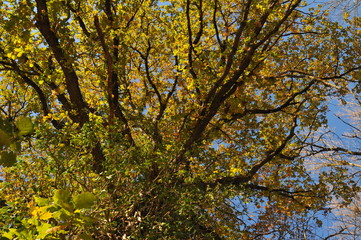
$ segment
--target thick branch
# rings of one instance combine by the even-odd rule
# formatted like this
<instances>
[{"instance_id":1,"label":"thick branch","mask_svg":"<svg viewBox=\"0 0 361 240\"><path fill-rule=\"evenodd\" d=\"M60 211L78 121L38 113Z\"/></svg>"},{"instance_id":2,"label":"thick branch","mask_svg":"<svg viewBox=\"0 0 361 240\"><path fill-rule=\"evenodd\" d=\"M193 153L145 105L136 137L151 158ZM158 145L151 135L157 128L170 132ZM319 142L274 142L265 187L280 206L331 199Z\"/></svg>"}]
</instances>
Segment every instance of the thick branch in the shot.
<instances>
[{"instance_id":1,"label":"thick branch","mask_svg":"<svg viewBox=\"0 0 361 240\"><path fill-rule=\"evenodd\" d=\"M94 18L94 22L100 42L104 52L107 68L107 93L109 108L110 108L109 119L110 123L115 115L121 119L125 125L125 129L124 132L128 137L131 145L134 145L135 143L131 135L131 131L129 126L128 121L118 103L119 99L119 94L118 75L114 69L114 61L110 52L107 44L105 40L105 36L100 24L97 14ZM119 40L116 38L114 42L119 45ZM114 56L115 60L118 56ZM117 49L115 55L117 55Z\"/></svg>"},{"instance_id":2,"label":"thick branch","mask_svg":"<svg viewBox=\"0 0 361 240\"><path fill-rule=\"evenodd\" d=\"M78 77L72 65L72 61L60 45L59 41L54 31L52 30L48 15L48 11L46 3L46 0L36 0L37 9L36 20L36 25L50 47L65 76L66 88L69 94L71 102L74 106L79 116L78 122L83 123L87 121L88 117L85 111L87 106L83 99L81 91L79 86L79 82Z\"/></svg>"},{"instance_id":3,"label":"thick branch","mask_svg":"<svg viewBox=\"0 0 361 240\"><path fill-rule=\"evenodd\" d=\"M268 114L275 113L281 111L290 106L296 104L294 101L296 97L305 93L314 85L316 81L314 80L312 80L305 88L295 93L282 104L280 106L270 109L246 109L244 112L240 113L233 114L231 120L233 120L241 118L248 114Z\"/></svg>"},{"instance_id":4,"label":"thick branch","mask_svg":"<svg viewBox=\"0 0 361 240\"><path fill-rule=\"evenodd\" d=\"M273 29L266 34L260 41L256 42L254 41L248 44L248 48L238 68L229 79L226 83L219 87L229 75L231 68L233 64L234 58L239 46L241 36L247 25L248 14L249 14L252 1L250 0L246 6L242 21L238 30L237 31L230 54L229 53L227 63L223 73L210 90L206 98L198 120L191 135L186 142L182 150L176 159L176 162L182 162L185 152L189 149L192 144L200 139L202 134L211 120L217 112L219 108L224 102L229 97L235 92L238 87L244 84L244 81L240 81L239 79L250 64L254 55L261 44L262 44L273 36L287 19L299 4L300 0L289 7L284 16L276 25ZM261 23L255 31L255 39L260 33L270 13L267 10L260 18ZM276 3L274 3L273 8Z\"/></svg>"},{"instance_id":5,"label":"thick branch","mask_svg":"<svg viewBox=\"0 0 361 240\"><path fill-rule=\"evenodd\" d=\"M57 98L62 105L65 110L70 112L71 110L71 106L69 102L64 93L58 93L57 96ZM56 92L60 91L59 90L59 87L53 82L52 82L48 84L51 89Z\"/></svg>"},{"instance_id":6,"label":"thick branch","mask_svg":"<svg viewBox=\"0 0 361 240\"><path fill-rule=\"evenodd\" d=\"M80 27L85 35L88 37L90 37L90 33L87 29L85 24L83 20L80 16L78 11L73 8L69 2L67 2L66 5L69 9L75 16L75 18L78 22Z\"/></svg>"},{"instance_id":7,"label":"thick branch","mask_svg":"<svg viewBox=\"0 0 361 240\"><path fill-rule=\"evenodd\" d=\"M197 6L199 13L199 30L194 40L193 39L193 44L198 44L200 40L203 33L203 29L204 25L203 20L203 8L202 10L203 6L202 7L203 3L203 0L200 0L198 5Z\"/></svg>"},{"instance_id":8,"label":"thick branch","mask_svg":"<svg viewBox=\"0 0 361 240\"><path fill-rule=\"evenodd\" d=\"M190 0L187 0L186 5L186 14L187 22L188 38L188 42L189 46L188 51L188 65L189 71L194 79L198 78L193 68L193 59L192 54L194 50L192 38L191 20L190 13Z\"/></svg>"},{"instance_id":9,"label":"thick branch","mask_svg":"<svg viewBox=\"0 0 361 240\"><path fill-rule=\"evenodd\" d=\"M107 44L105 40L105 37L102 29L101 28L99 20L97 15L95 15L94 18L94 24L96 28L98 36L99 37L104 54L107 68L107 94L108 102L110 110L109 117L110 120L113 119L115 112L115 107L116 103L115 101L118 95L118 88L116 87L117 83L117 76L115 72L114 71L114 63Z\"/></svg>"}]
</instances>

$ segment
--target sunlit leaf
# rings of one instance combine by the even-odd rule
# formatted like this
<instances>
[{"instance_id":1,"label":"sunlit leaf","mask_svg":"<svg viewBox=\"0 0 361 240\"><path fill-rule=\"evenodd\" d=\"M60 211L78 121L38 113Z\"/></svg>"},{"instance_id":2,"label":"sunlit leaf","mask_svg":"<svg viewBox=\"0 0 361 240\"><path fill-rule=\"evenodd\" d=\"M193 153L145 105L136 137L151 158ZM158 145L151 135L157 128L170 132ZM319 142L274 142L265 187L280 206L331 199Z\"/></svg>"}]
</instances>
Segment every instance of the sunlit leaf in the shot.
<instances>
[{"instance_id":1,"label":"sunlit leaf","mask_svg":"<svg viewBox=\"0 0 361 240\"><path fill-rule=\"evenodd\" d=\"M72 211L72 205L70 202L70 192L66 190L60 189L59 189L54 192L54 194L53 199L55 204L59 205L60 206L69 211Z\"/></svg>"},{"instance_id":2,"label":"sunlit leaf","mask_svg":"<svg viewBox=\"0 0 361 240\"><path fill-rule=\"evenodd\" d=\"M18 129L19 130L18 135L21 136L32 134L34 130L34 126L31 119L28 117L21 117L15 121L15 124Z\"/></svg>"}]
</instances>

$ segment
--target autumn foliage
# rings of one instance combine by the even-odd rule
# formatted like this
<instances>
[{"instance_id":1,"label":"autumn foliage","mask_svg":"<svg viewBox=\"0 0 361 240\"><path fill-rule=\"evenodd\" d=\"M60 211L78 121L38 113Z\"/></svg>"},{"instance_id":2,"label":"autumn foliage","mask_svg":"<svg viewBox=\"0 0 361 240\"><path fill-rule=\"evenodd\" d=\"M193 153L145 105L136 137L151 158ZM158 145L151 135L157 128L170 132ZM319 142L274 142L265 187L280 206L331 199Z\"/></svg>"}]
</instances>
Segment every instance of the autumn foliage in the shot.
<instances>
[{"instance_id":1,"label":"autumn foliage","mask_svg":"<svg viewBox=\"0 0 361 240\"><path fill-rule=\"evenodd\" d=\"M358 188L348 182L341 171L313 173L304 163L309 150L310 136L327 122L325 116L328 97L342 97L347 91L348 82L359 77L359 45L351 28L328 20L327 14L317 9L310 9L302 0L212 0L175 0L167 1L145 0L120 1L112 0L94 1L66 0L0 1L0 102L1 188L0 231L4 239L287 239L310 234L312 229L299 230L302 223L316 213L327 211L327 205L333 196L349 201ZM311 218L316 227L323 223L318 219Z\"/></svg>"}]
</instances>

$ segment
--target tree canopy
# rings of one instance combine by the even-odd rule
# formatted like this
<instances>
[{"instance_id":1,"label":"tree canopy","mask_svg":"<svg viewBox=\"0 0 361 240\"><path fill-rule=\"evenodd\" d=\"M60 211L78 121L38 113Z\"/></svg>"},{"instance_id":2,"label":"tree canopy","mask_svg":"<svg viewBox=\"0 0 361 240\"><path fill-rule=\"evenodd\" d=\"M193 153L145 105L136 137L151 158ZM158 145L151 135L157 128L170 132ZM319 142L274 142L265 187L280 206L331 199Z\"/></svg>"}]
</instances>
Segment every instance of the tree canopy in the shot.
<instances>
[{"instance_id":1,"label":"tree canopy","mask_svg":"<svg viewBox=\"0 0 361 240\"><path fill-rule=\"evenodd\" d=\"M348 178L342 169L314 172L305 164L313 134L326 123L327 100L331 97L342 98L348 91L348 84L358 78L360 65L358 30L350 24L356 18L345 14L346 25L328 20L327 13L300 0L215 0L211 1L197 0L122 0L83 1L77 0L0 0L0 92L1 200L0 232L5 239L288 239L304 236L316 236L306 221L312 221L316 228L323 223L314 214L327 211L327 206L334 196L348 204L359 187Z\"/></svg>"}]
</instances>

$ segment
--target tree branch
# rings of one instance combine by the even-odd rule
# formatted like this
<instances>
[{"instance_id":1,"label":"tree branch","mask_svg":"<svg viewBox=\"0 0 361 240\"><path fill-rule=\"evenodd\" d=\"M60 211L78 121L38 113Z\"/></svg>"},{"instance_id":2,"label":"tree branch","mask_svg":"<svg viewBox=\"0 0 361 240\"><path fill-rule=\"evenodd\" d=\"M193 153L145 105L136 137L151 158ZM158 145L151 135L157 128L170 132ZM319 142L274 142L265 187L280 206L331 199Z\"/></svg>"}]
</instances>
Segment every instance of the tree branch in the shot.
<instances>
[{"instance_id":1,"label":"tree branch","mask_svg":"<svg viewBox=\"0 0 361 240\"><path fill-rule=\"evenodd\" d=\"M9 62L1 61L1 63L0 64L7 65L8 69L6 70L12 70L18 74L26 84L30 86L34 89L38 96L40 101L43 113L46 117L50 112L46 96L39 86L32 80L23 72L15 61ZM53 119L51 122L55 128L60 129L64 126L63 125L57 121Z\"/></svg>"},{"instance_id":2,"label":"tree branch","mask_svg":"<svg viewBox=\"0 0 361 240\"><path fill-rule=\"evenodd\" d=\"M43 36L50 47L65 76L66 88L69 94L72 105L74 105L75 108L79 117L77 120L81 124L85 123L88 119L88 116L85 110L87 106L83 99L83 97L79 86L79 82L78 77L72 65L72 61L66 53L61 46L57 37L55 33L52 29L48 15L48 9L46 4L46 0L36 0L37 11L35 24Z\"/></svg>"},{"instance_id":3,"label":"tree branch","mask_svg":"<svg viewBox=\"0 0 361 240\"><path fill-rule=\"evenodd\" d=\"M251 168L246 174L235 176L230 176L224 177L217 179L212 183L210 183L211 186L214 185L220 184L224 186L227 185L239 185L245 183L246 183L251 180L262 167L273 160L275 156L279 155L284 149L295 134L295 130L297 126L297 122L295 118L293 126L290 131L290 132L287 137L283 140L282 144L277 148L269 153L267 155L264 159L260 161Z\"/></svg>"},{"instance_id":4,"label":"tree branch","mask_svg":"<svg viewBox=\"0 0 361 240\"><path fill-rule=\"evenodd\" d=\"M85 24L82 18L80 17L79 13L80 12L76 10L71 6L70 2L68 2L65 4L71 12L75 15L75 19L78 21L79 25L83 32L87 37L90 37L90 33L87 29Z\"/></svg>"},{"instance_id":5,"label":"tree branch","mask_svg":"<svg viewBox=\"0 0 361 240\"><path fill-rule=\"evenodd\" d=\"M203 33L203 24L204 26L203 19L203 8L202 10L203 6L202 7L203 3L203 0L199 0L199 5L196 5L198 9L199 13L199 30L194 40L193 39L193 44L198 44L200 40Z\"/></svg>"},{"instance_id":6,"label":"tree branch","mask_svg":"<svg viewBox=\"0 0 361 240\"><path fill-rule=\"evenodd\" d=\"M110 52L107 44L105 40L105 36L101 28L99 20L97 14L94 17L94 22L100 42L104 52L107 68L107 94L108 102L110 110L109 117L109 124L111 124L114 115L118 117L122 120L125 125L124 133L128 136L131 145L135 145L134 140L131 135L131 131L129 126L128 121L120 107L118 102L119 100L119 96L118 75L114 69L114 61Z\"/></svg>"}]
</instances>

